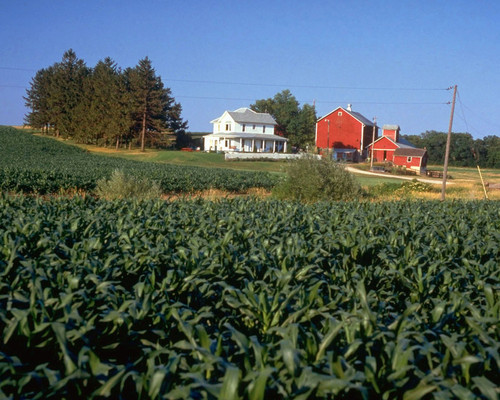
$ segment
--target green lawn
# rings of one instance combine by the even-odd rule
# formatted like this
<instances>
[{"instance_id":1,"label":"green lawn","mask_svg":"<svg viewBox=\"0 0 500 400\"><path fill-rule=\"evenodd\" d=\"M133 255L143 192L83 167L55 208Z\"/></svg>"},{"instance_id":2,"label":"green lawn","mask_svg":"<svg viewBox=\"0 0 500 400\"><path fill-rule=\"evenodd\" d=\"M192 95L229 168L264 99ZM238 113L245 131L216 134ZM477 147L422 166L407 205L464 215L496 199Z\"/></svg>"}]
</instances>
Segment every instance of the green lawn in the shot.
<instances>
[{"instance_id":1,"label":"green lawn","mask_svg":"<svg viewBox=\"0 0 500 400\"><path fill-rule=\"evenodd\" d=\"M138 149L126 150L122 149L118 150L107 148L98 147L93 145L85 145L77 144L71 141L66 141L69 143L85 149L92 153L113 157L123 158L130 160L180 165L209 167L214 168L222 168L238 170L242 170L272 172L282 172L283 168L286 164L286 161L271 161L267 162L259 161L238 161L226 162L222 153L209 153L201 151L195 151L191 152L170 150L158 150L148 149L144 152L140 152Z\"/></svg>"}]
</instances>

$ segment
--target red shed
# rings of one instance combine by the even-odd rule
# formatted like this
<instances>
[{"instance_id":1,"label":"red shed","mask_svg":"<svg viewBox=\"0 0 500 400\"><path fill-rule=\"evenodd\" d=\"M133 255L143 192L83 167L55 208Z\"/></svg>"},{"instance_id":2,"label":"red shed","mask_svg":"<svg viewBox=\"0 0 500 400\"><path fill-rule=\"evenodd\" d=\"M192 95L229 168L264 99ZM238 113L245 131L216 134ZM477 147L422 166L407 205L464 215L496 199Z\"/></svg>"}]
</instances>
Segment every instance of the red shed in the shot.
<instances>
[{"instance_id":1,"label":"red shed","mask_svg":"<svg viewBox=\"0 0 500 400\"><path fill-rule=\"evenodd\" d=\"M427 153L425 149L415 148L411 143L400 137L399 133L400 129L398 125L383 125L383 136L373 142L373 158L375 162L390 162L396 165L406 167L421 173L425 172L427 161ZM370 157L372 153L372 144L367 145L367 152Z\"/></svg>"},{"instance_id":2,"label":"red shed","mask_svg":"<svg viewBox=\"0 0 500 400\"><path fill-rule=\"evenodd\" d=\"M393 162L397 165L403 166L421 173L426 170L427 160L427 152L425 149L415 148L409 148L403 147L395 150L394 154L394 158Z\"/></svg>"},{"instance_id":3,"label":"red shed","mask_svg":"<svg viewBox=\"0 0 500 400\"><path fill-rule=\"evenodd\" d=\"M335 159L340 159L356 161L361 158L364 159L367 155L365 150L366 146L372 142L375 129L375 138L377 138L377 127L369 120L360 113L352 111L351 104L346 109L342 107L338 107L326 115L317 120L316 127L315 143L317 148L333 150L333 155Z\"/></svg>"}]
</instances>

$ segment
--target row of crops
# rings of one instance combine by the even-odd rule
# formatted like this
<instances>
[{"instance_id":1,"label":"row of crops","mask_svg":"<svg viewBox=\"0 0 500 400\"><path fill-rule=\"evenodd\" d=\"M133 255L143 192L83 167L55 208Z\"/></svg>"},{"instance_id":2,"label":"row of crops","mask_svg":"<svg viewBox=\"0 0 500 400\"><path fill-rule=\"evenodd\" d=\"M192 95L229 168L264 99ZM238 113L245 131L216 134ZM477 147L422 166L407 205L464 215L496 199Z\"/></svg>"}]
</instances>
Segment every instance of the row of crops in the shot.
<instances>
[{"instance_id":1,"label":"row of crops","mask_svg":"<svg viewBox=\"0 0 500 400\"><path fill-rule=\"evenodd\" d=\"M250 188L259 187L270 189L276 184L276 176L269 173L171 165L130 161L116 158L93 155L79 148L61 143L51 139L36 136L8 127L0 127L0 190L41 194L72 190L93 191L99 179L108 178L114 170L119 169L132 176L157 181L164 192L196 192L212 188L232 192L244 192Z\"/></svg>"},{"instance_id":2,"label":"row of crops","mask_svg":"<svg viewBox=\"0 0 500 400\"><path fill-rule=\"evenodd\" d=\"M0 397L45 399L106 397L140 399L153 398L176 399L302 399L325 398L353 399L498 398L500 381L500 203L458 202L319 203L314 205L244 199L218 201L134 202L74 198L46 200L2 195L0 201Z\"/></svg>"}]
</instances>

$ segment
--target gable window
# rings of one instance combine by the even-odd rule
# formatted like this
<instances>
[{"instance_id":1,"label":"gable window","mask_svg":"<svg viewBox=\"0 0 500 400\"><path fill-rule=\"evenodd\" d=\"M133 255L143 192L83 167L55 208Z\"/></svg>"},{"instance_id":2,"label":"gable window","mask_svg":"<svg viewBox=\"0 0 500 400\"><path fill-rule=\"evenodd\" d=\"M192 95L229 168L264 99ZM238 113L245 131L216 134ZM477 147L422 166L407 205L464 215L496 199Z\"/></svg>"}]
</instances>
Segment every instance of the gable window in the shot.
<instances>
[{"instance_id":1,"label":"gable window","mask_svg":"<svg viewBox=\"0 0 500 400\"><path fill-rule=\"evenodd\" d=\"M266 127L267 126L263 125L263 133L265 133Z\"/></svg>"},{"instance_id":2,"label":"gable window","mask_svg":"<svg viewBox=\"0 0 500 400\"><path fill-rule=\"evenodd\" d=\"M246 128L246 126L244 123L242 126L242 132L245 132Z\"/></svg>"},{"instance_id":3,"label":"gable window","mask_svg":"<svg viewBox=\"0 0 500 400\"><path fill-rule=\"evenodd\" d=\"M231 125L230 123L226 123L225 125L225 129L226 131L230 131L231 129Z\"/></svg>"},{"instance_id":4,"label":"gable window","mask_svg":"<svg viewBox=\"0 0 500 400\"><path fill-rule=\"evenodd\" d=\"M342 112L340 110L338 113L338 116L342 116Z\"/></svg>"},{"instance_id":5,"label":"gable window","mask_svg":"<svg viewBox=\"0 0 500 400\"><path fill-rule=\"evenodd\" d=\"M412 157L410 156L407 157L407 162L412 162Z\"/></svg>"}]
</instances>

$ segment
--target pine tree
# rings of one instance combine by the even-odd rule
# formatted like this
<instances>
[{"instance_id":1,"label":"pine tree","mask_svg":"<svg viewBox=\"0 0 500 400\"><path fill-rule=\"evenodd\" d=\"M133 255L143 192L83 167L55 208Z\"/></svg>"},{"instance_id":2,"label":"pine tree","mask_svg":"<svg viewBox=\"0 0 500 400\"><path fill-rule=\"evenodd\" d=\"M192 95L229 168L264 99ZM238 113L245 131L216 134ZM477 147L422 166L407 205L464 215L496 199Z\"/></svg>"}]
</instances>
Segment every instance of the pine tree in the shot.
<instances>
[{"instance_id":1,"label":"pine tree","mask_svg":"<svg viewBox=\"0 0 500 400\"><path fill-rule=\"evenodd\" d=\"M171 96L171 92L169 88L165 88L160 77L156 75L155 71L148 57L141 59L136 67L125 71L131 104L133 125L132 130L139 137L141 145L141 151L145 150L146 133L161 133L168 129L176 133L183 132L187 126L187 122L183 122L180 116L181 111L181 107Z\"/></svg>"},{"instance_id":2,"label":"pine tree","mask_svg":"<svg viewBox=\"0 0 500 400\"><path fill-rule=\"evenodd\" d=\"M162 96L163 86L160 79L157 76L148 57L147 57L139 61L135 68L126 70L127 80L131 103L133 124L132 129L139 137L141 145L141 151L144 151L145 145L146 131L160 131L165 128L164 118L162 118L163 105Z\"/></svg>"},{"instance_id":3,"label":"pine tree","mask_svg":"<svg viewBox=\"0 0 500 400\"><path fill-rule=\"evenodd\" d=\"M112 59L108 57L97 63L87 81L86 79L84 100L82 102L85 106L85 117L86 137L93 143L100 145L108 145L119 142L120 137L128 131L131 124L128 102L128 96L123 75Z\"/></svg>"},{"instance_id":4,"label":"pine tree","mask_svg":"<svg viewBox=\"0 0 500 400\"><path fill-rule=\"evenodd\" d=\"M53 115L49 100L54 74L54 67L50 67L48 68L39 70L32 79L30 85L30 89L26 89L26 95L24 98L26 107L32 110L24 118L26 124L27 124L34 128L42 129L42 132L48 133L49 128L53 122Z\"/></svg>"},{"instance_id":5,"label":"pine tree","mask_svg":"<svg viewBox=\"0 0 500 400\"><path fill-rule=\"evenodd\" d=\"M57 133L65 137L70 137L78 135L78 130L82 128L83 118L83 110L79 106L84 96L84 79L90 72L83 61L77 58L76 53L70 49L64 53L62 61L54 66L54 74L53 85L49 102L49 107L53 110L54 123Z\"/></svg>"}]
</instances>

